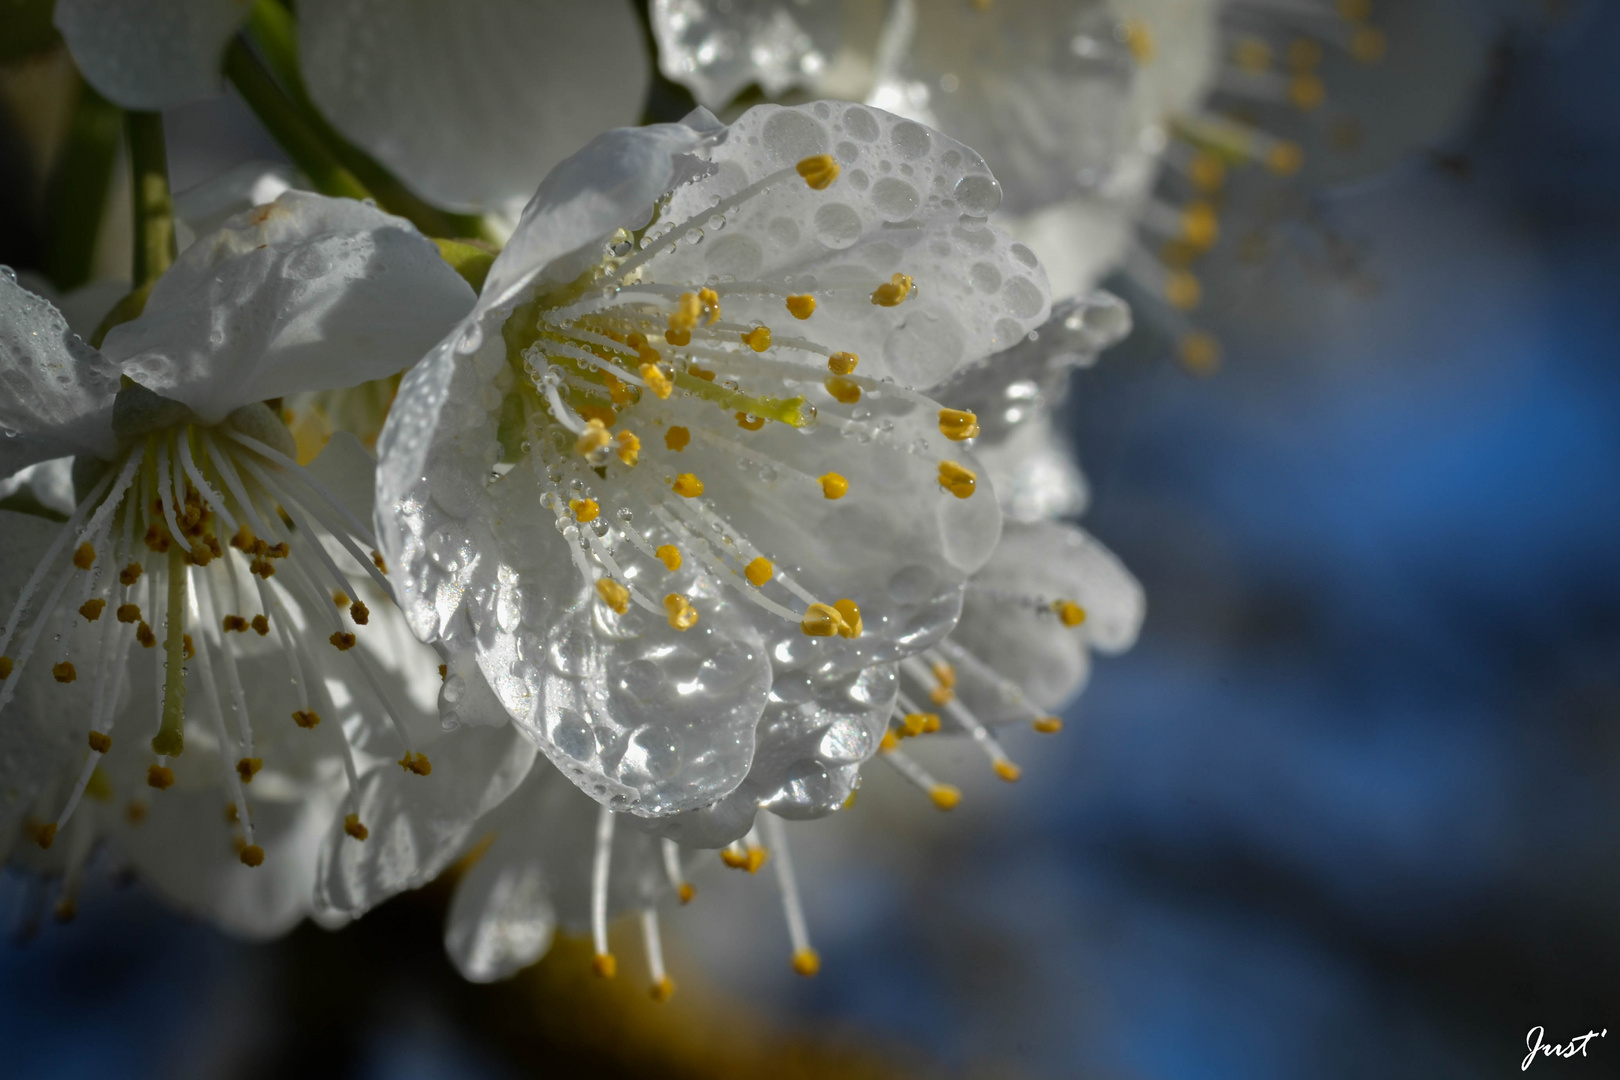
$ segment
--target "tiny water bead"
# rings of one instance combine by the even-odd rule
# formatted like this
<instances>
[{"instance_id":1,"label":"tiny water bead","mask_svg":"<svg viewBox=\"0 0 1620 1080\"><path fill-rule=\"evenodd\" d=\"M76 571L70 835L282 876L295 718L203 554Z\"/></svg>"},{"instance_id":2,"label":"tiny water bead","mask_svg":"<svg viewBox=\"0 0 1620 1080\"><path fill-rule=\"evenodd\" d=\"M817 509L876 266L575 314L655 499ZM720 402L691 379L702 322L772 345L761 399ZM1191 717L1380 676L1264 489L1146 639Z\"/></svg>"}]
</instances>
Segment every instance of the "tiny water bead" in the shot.
<instances>
[{"instance_id":1,"label":"tiny water bead","mask_svg":"<svg viewBox=\"0 0 1620 1080\"><path fill-rule=\"evenodd\" d=\"M229 806L227 821L240 863L255 868L264 862L250 791L268 768L279 792L335 746L352 795L357 773L350 732L331 724L301 746L286 730L316 731L325 716L363 715L392 727L406 752L400 766L424 776L432 769L397 716L377 661L357 643L374 618L357 582L386 598L391 594L369 528L313 473L295 464L292 437L267 408L250 405L214 425L188 420L126 436L126 449L103 467L70 518L49 541L0 629L0 714L38 711L49 698L17 696L43 666L56 684L75 685L83 672L95 671L95 685L65 719L35 715L27 722L83 725L88 752L60 803L41 808L49 821L34 832L40 846L49 847L61 828L92 827L84 796L127 798L126 817L133 824L148 816L139 787L163 793L177 784L176 763L202 754L187 783L217 786ZM351 684L350 701L338 709L326 685L327 671L337 671ZM362 840L367 830L351 809L349 835ZM371 693L365 710L353 694L362 686ZM136 387L123 393L152 398Z\"/></svg>"}]
</instances>

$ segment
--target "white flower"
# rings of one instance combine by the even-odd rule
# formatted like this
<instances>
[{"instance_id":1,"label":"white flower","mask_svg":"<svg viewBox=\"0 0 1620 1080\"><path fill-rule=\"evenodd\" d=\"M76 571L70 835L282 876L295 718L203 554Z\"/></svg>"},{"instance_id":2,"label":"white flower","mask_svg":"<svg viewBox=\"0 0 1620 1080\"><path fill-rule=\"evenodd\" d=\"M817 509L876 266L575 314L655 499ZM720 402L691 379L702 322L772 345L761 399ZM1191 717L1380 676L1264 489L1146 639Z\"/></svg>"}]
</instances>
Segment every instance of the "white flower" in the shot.
<instances>
[{"instance_id":1,"label":"white flower","mask_svg":"<svg viewBox=\"0 0 1620 1080\"><path fill-rule=\"evenodd\" d=\"M534 179L606 127L635 121L648 85L647 59L639 25L627 3L566 4L539 0L484 0L460 4L441 0L313 0L298 5L299 62L311 98L335 127L429 201L449 209L499 209L531 192ZM54 20L88 81L109 99L127 108L156 110L218 92L221 54L253 6L240 0L58 0Z\"/></svg>"},{"instance_id":2,"label":"white flower","mask_svg":"<svg viewBox=\"0 0 1620 1080\"><path fill-rule=\"evenodd\" d=\"M1032 255L984 223L998 189L973 151L922 127L860 106L758 107L727 128L700 113L687 123L607 133L547 177L494 268L469 320L406 377L380 444L379 530L414 630L453 653L451 680L467 691L470 659L516 722L557 766L601 803L649 817L704 811L741 786L753 766L788 764L777 787L799 783L806 814L835 810L853 767L875 750L893 681L887 666L940 638L955 621L965 580L991 552L1000 526L993 498L973 496L975 465L960 443L972 421L915 391L1020 338L1048 314L1044 279ZM767 794L691 828L712 844L741 834ZM813 746L786 764L765 749L777 743Z\"/></svg>"},{"instance_id":3,"label":"white flower","mask_svg":"<svg viewBox=\"0 0 1620 1080\"><path fill-rule=\"evenodd\" d=\"M175 900L242 934L282 931L311 908L316 857L334 818L353 814L359 778L397 755L415 773L431 770L421 750L440 733L433 704L436 658L403 631L371 552L372 461L351 437L341 437L306 471L295 464L287 430L261 402L300 390L344 385L389 374L455 322L473 300L465 285L407 223L359 203L291 192L194 243L153 287L141 317L113 328L99 352L78 341L51 305L0 275L0 474L72 453L81 496L65 525L5 514L5 621L0 633L0 832L8 846L21 825L73 879L95 838L111 833L141 872ZM345 823L357 839L367 831L357 815Z\"/></svg>"}]
</instances>

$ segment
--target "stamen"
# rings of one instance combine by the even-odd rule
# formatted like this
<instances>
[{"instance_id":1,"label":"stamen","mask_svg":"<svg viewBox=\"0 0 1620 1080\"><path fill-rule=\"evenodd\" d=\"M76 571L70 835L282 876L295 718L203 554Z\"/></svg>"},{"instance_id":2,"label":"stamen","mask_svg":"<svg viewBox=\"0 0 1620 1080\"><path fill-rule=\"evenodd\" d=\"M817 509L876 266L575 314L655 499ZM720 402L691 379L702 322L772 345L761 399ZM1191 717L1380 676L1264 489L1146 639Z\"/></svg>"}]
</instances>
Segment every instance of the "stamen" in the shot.
<instances>
[{"instance_id":1,"label":"stamen","mask_svg":"<svg viewBox=\"0 0 1620 1080\"><path fill-rule=\"evenodd\" d=\"M781 894L784 913L792 949L792 965L796 973L805 977L813 977L820 969L819 955L811 946L805 917L788 844L782 822L774 815L767 812L760 819L768 842L775 855L775 872Z\"/></svg>"},{"instance_id":2,"label":"stamen","mask_svg":"<svg viewBox=\"0 0 1620 1080\"><path fill-rule=\"evenodd\" d=\"M651 980L650 995L655 1002L666 1002L673 994L675 985L666 972L656 909L648 907L641 911L641 921Z\"/></svg>"},{"instance_id":3,"label":"stamen","mask_svg":"<svg viewBox=\"0 0 1620 1080\"><path fill-rule=\"evenodd\" d=\"M961 802L961 791L951 785L941 783L933 778L925 769L901 751L890 746L882 749L881 758L893 767L907 780L930 797L936 808L942 811L951 811Z\"/></svg>"},{"instance_id":4,"label":"stamen","mask_svg":"<svg viewBox=\"0 0 1620 1080\"><path fill-rule=\"evenodd\" d=\"M607 929L608 889L615 818L613 811L604 806L599 810L591 877L590 918L594 951L593 968L598 977L611 978L616 972L616 961L609 949Z\"/></svg>"},{"instance_id":5,"label":"stamen","mask_svg":"<svg viewBox=\"0 0 1620 1080\"><path fill-rule=\"evenodd\" d=\"M975 490L977 477L974 472L953 461L940 461L938 468L938 483L957 498L965 499L973 495Z\"/></svg>"},{"instance_id":6,"label":"stamen","mask_svg":"<svg viewBox=\"0 0 1620 1080\"><path fill-rule=\"evenodd\" d=\"M695 895L695 887L684 877L680 864L679 846L673 840L663 839L661 843L663 865L667 879L682 905L689 904Z\"/></svg>"}]
</instances>

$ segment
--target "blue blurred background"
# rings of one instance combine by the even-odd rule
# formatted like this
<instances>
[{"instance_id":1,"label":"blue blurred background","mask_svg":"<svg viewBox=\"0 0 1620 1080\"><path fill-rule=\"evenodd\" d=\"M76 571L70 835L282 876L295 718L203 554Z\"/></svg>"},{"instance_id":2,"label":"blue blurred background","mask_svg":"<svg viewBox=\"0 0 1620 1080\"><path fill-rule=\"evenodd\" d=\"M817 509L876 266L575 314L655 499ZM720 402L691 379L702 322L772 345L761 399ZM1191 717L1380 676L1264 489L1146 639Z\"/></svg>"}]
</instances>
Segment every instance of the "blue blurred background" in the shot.
<instances>
[{"instance_id":1,"label":"blue blurred background","mask_svg":"<svg viewBox=\"0 0 1620 1080\"><path fill-rule=\"evenodd\" d=\"M1319 199L1322 217L1366 252L1367 288L1312 280L1278 253L1216 321L1227 352L1220 375L1194 380L1169 361L1153 326L1079 376L1064 415L1095 491L1085 523L1136 571L1151 599L1143 640L1128 656L1104 662L1056 741L1014 740L1026 760L1025 781L914 831L859 806L821 848L808 848L824 972L815 982L792 982L771 939L768 967L711 955L714 982L796 1031L871 1038L930 1075L1141 1078L1472 1077L1515 1073L1534 1025L1559 1041L1614 1025L1582 1061L1537 1061L1530 1073L1620 1077L1620 196L1620 5L1597 1L1548 28L1523 22L1503 31L1484 101L1460 138L1378 183ZM6 1077L284 1075L293 1070L377 1078L637 1073L637 1067L550 1046L538 1064L488 1032L499 1000L449 983L439 959L433 903L409 898L337 937L306 929L274 947L243 946L168 914L136 888L94 890L74 924L30 930L29 884L13 874L0 887L20 944L0 950L0 1044ZM696 968L717 936L699 925L689 935Z\"/></svg>"}]
</instances>

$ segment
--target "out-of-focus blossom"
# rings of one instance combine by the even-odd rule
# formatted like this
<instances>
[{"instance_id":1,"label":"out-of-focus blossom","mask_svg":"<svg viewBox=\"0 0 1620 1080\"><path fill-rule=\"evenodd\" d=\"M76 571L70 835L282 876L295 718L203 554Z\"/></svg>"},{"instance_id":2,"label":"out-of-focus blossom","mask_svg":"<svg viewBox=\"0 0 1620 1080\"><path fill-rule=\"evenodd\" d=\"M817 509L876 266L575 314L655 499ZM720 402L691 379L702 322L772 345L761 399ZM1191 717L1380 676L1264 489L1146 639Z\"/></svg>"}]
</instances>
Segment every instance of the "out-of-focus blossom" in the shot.
<instances>
[{"instance_id":1,"label":"out-of-focus blossom","mask_svg":"<svg viewBox=\"0 0 1620 1080\"><path fill-rule=\"evenodd\" d=\"M336 818L351 845L366 838L356 790L361 778L399 763L424 785L431 768L422 750L442 733L433 708L436 657L411 639L394 607L369 525L373 464L352 438L340 438L307 470L293 462L291 437L263 400L387 375L455 322L473 301L469 289L406 222L353 202L293 192L199 240L155 283L141 316L113 328L100 351L81 343L49 303L0 277L2 473L73 454L77 496L66 524L6 513L6 617L0 638L0 841L18 860L66 876L65 908L94 841L110 835L140 873L177 902L243 935L277 934L311 910L317 855Z\"/></svg>"},{"instance_id":2,"label":"out-of-focus blossom","mask_svg":"<svg viewBox=\"0 0 1620 1080\"><path fill-rule=\"evenodd\" d=\"M335 127L429 201L451 210L500 209L532 192L535 179L604 128L635 121L650 78L640 27L628 3L570 4L506 0L454 3L439 0L319 0L297 5L300 65L310 96ZM252 7L240 0L59 0L54 20L85 76L105 97L127 108L158 110L219 92L221 55Z\"/></svg>"}]
</instances>

